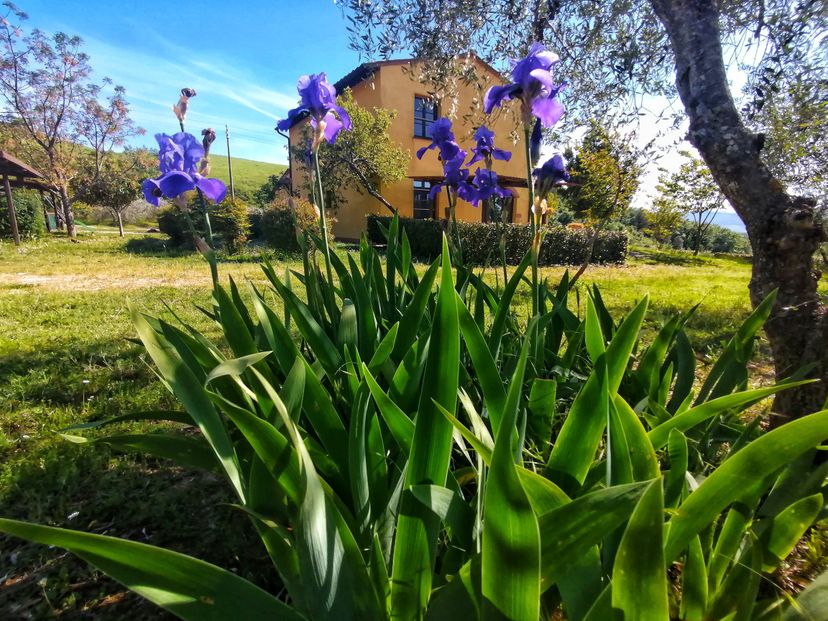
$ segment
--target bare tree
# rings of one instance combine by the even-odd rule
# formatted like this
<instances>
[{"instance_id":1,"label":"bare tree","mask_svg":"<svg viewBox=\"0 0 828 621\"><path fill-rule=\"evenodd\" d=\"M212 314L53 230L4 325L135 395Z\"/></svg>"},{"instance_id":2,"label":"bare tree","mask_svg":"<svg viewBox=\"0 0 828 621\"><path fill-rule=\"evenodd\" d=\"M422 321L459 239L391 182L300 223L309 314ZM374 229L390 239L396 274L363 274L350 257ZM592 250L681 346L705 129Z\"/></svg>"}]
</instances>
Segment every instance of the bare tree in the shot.
<instances>
[{"instance_id":1,"label":"bare tree","mask_svg":"<svg viewBox=\"0 0 828 621\"><path fill-rule=\"evenodd\" d=\"M99 100L101 87L95 86L90 89L89 95L78 114L78 133L93 150L94 170L99 176L107 157L114 149L124 147L130 137L144 134L146 130L135 125L130 116L129 105L125 97L125 89L121 86L114 86L114 93L107 98L103 104ZM110 86L113 82L106 77L103 81L103 86Z\"/></svg>"},{"instance_id":2,"label":"bare tree","mask_svg":"<svg viewBox=\"0 0 828 621\"><path fill-rule=\"evenodd\" d=\"M41 170L59 195L62 216L71 238L76 235L70 190L73 179L80 169L85 154L82 145L86 141L92 149L96 170L100 173L108 153L125 144L127 137L143 132L131 122L123 88L114 86L114 93L103 103L98 101L103 89L112 83L105 79L102 86L90 82L92 70L88 55L81 51L81 38L60 32L50 35L36 29L24 35L21 25L29 17L12 3L5 1L6 13L0 21L0 94L19 134L25 137L17 143L23 157Z\"/></svg>"}]
</instances>

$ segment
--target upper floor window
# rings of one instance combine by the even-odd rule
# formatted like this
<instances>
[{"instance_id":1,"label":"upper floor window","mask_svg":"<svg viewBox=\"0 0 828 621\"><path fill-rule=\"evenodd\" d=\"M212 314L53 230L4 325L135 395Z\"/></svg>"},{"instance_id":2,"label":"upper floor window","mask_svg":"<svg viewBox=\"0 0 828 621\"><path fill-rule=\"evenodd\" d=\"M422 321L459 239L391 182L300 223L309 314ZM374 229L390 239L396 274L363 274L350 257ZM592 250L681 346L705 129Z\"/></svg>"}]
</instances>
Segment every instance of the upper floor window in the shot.
<instances>
[{"instance_id":1,"label":"upper floor window","mask_svg":"<svg viewBox=\"0 0 828 621\"><path fill-rule=\"evenodd\" d=\"M438 116L437 104L425 97L415 96L414 103L414 137L430 138L429 129Z\"/></svg>"}]
</instances>

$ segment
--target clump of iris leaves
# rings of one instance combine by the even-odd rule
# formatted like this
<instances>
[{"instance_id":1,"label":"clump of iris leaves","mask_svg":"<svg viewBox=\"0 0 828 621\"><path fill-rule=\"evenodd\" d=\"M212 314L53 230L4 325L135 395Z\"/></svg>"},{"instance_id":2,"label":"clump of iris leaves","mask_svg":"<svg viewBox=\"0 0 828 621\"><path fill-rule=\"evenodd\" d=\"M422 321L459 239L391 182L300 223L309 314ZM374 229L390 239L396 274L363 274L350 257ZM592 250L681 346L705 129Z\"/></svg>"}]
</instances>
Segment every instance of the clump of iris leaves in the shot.
<instances>
[{"instance_id":1,"label":"clump of iris leaves","mask_svg":"<svg viewBox=\"0 0 828 621\"><path fill-rule=\"evenodd\" d=\"M700 382L685 327L694 310L672 317L646 345L639 336L649 303L646 297L622 317L609 314L596 287L588 288L583 316L572 311L575 289L566 274L557 285L538 279L536 243L506 281L494 286L451 253L457 246L444 236L442 256L423 270L412 265L410 244L396 217L390 223L384 257L366 242L344 259L328 250L324 217L319 236L304 236L304 270L291 276L265 262L266 288L247 283L246 303L236 282L214 282L211 316L223 333L223 343L215 343L186 323L171 323L131 309L133 323L160 377L182 406L179 411L151 413L163 423L157 432L128 437L129 447L223 474L236 497L235 508L248 515L285 588L272 594L231 572L183 554L126 540L0 518L0 531L73 552L129 588L185 620L503 619L533 621L559 615L571 620L817 619L826 611L828 576L819 577L795 599L773 587L770 577L810 527L824 517L827 463L815 459L819 444L828 439L828 411L810 414L766 432L745 410L776 393L806 383L795 377L770 387L748 389L747 363L775 299L772 294L748 317ZM148 418L139 413L123 415L97 425ZM531 314L515 295L531 288ZM87 440L120 446L118 435ZM534 62L552 61L536 49ZM535 88L531 97L554 97Z\"/></svg>"},{"instance_id":2,"label":"clump of iris leaves","mask_svg":"<svg viewBox=\"0 0 828 621\"><path fill-rule=\"evenodd\" d=\"M503 288L493 288L471 270L452 266L447 243L441 257L420 274L413 266L396 218L390 225L385 261L366 243L346 262L330 254L339 283L328 283L310 252L298 280L264 265L271 294L281 298L285 311L275 311L267 301L268 293L248 283L249 305L243 302L237 283L215 287L213 317L224 333L225 348L186 325L174 325L132 309L133 322L161 377L180 402L183 410L154 416L165 419L164 431L130 439L130 445L178 459L183 465L223 472L237 497L238 510L247 513L286 588L278 596L214 565L164 549L120 539L0 519L1 531L46 544L65 547L148 599L185 619L357 619L474 618L541 619L562 608L568 619L609 619L616 609L629 619L818 618L821 577L796 600L761 586L824 510L825 465L814 467L815 447L828 437L828 412L812 414L767 432L740 416L746 408L801 381L748 390L746 364L774 298L768 298L744 323L695 391L695 355L683 328L691 313L674 316L645 347L638 336L648 306L646 297L622 318L609 315L597 288L590 289L583 318L569 310L571 293L566 276L556 287L539 284L540 314L527 319L513 299L531 262L527 257ZM200 430L200 434L171 432L169 422Z\"/></svg>"}]
</instances>

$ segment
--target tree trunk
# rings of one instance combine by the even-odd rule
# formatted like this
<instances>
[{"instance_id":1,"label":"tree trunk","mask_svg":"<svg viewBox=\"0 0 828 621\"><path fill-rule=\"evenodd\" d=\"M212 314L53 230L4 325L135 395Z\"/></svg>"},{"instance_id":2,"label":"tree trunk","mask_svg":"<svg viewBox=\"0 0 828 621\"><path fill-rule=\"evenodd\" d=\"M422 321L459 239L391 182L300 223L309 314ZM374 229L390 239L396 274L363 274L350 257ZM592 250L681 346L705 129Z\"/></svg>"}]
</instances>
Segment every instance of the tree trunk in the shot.
<instances>
[{"instance_id":1,"label":"tree trunk","mask_svg":"<svg viewBox=\"0 0 828 621\"><path fill-rule=\"evenodd\" d=\"M44 217L45 226L47 233L51 234L52 231L47 208L47 203L44 192L40 189L39 194L41 204L43 217Z\"/></svg>"},{"instance_id":2,"label":"tree trunk","mask_svg":"<svg viewBox=\"0 0 828 621\"><path fill-rule=\"evenodd\" d=\"M569 282L569 286L571 289L589 267L594 250L596 241L600 231L600 229L596 227L592 231L585 259L579 269Z\"/></svg>"},{"instance_id":3,"label":"tree trunk","mask_svg":"<svg viewBox=\"0 0 828 621\"><path fill-rule=\"evenodd\" d=\"M121 212L119 211L114 212L116 213L117 222L119 230L119 235L122 239L124 236L124 231Z\"/></svg>"},{"instance_id":4,"label":"tree trunk","mask_svg":"<svg viewBox=\"0 0 828 621\"><path fill-rule=\"evenodd\" d=\"M58 202L54 198L53 194L52 206L54 213L56 228L61 231L64 229L64 220L62 215L58 207Z\"/></svg>"},{"instance_id":5,"label":"tree trunk","mask_svg":"<svg viewBox=\"0 0 828 621\"><path fill-rule=\"evenodd\" d=\"M750 287L751 302L755 306L774 290L778 290L776 302L765 328L771 346L777 380L786 377L808 364L816 366L809 375L823 381L800 388L781 392L775 399L771 424L775 426L820 409L828 393L828 321L825 308L817 294L818 273L814 271L813 256L823 238L822 230L814 221L813 202L789 195L760 159L757 137L744 126L729 91L723 59L716 4L714 0L651 0L657 14L667 31L676 60L676 85L689 119L688 138L702 156L718 185L744 223L753 249L753 266Z\"/></svg>"},{"instance_id":6,"label":"tree trunk","mask_svg":"<svg viewBox=\"0 0 828 621\"><path fill-rule=\"evenodd\" d=\"M59 191L60 193L60 200L66 226L67 232L70 238L75 239L76 237L76 230L73 213L71 205L71 200L65 187L61 187Z\"/></svg>"}]
</instances>

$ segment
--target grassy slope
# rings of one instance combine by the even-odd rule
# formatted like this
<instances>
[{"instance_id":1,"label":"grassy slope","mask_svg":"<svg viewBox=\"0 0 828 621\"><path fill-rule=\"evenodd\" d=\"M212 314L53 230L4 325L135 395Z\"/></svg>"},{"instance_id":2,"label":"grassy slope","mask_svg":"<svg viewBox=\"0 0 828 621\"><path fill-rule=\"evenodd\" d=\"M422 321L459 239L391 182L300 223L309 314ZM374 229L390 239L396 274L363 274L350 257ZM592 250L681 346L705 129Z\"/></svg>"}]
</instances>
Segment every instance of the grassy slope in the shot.
<instances>
[{"instance_id":1,"label":"grassy slope","mask_svg":"<svg viewBox=\"0 0 828 621\"><path fill-rule=\"evenodd\" d=\"M248 194L255 192L261 185L265 183L270 175L280 175L287 167L286 165L263 162L233 157L231 158L233 169L234 185L236 190ZM225 181L229 186L229 176L226 156L216 155L211 157L211 175Z\"/></svg>"},{"instance_id":2,"label":"grassy slope","mask_svg":"<svg viewBox=\"0 0 828 621\"><path fill-rule=\"evenodd\" d=\"M30 243L19 254L8 244L0 244L0 515L126 537L180 550L231 568L266 588L277 582L245 518L219 503L231 501L226 489L214 476L171 467L168 462L132 455L116 455L104 446L76 446L59 439L53 432L65 425L135 411L176 407L147 366L141 348L127 339L135 336L126 313L128 300L150 313L171 316L162 303L167 302L186 320L217 339L216 328L193 305L208 305L209 273L197 255L153 256L126 253L124 240L112 235L98 235L70 245L63 237ZM702 301L698 315L690 321L691 337L704 348L717 349L749 311L747 288L750 266L743 260L720 258L693 259L684 255L644 256L623 267L590 268L583 283L598 282L612 311L627 309L646 291L652 296L651 328L670 314ZM57 612L66 618L119 619L170 618L59 550L24 544L0 536L0 618L46 618ZM238 261L220 265L222 276L264 282L256 262ZM560 276L561 268L543 270L552 280ZM135 425L124 428L132 432L150 428Z\"/></svg>"}]
</instances>

